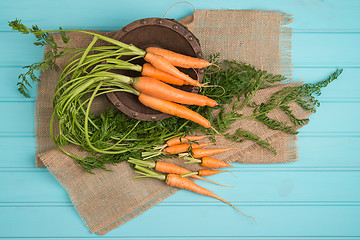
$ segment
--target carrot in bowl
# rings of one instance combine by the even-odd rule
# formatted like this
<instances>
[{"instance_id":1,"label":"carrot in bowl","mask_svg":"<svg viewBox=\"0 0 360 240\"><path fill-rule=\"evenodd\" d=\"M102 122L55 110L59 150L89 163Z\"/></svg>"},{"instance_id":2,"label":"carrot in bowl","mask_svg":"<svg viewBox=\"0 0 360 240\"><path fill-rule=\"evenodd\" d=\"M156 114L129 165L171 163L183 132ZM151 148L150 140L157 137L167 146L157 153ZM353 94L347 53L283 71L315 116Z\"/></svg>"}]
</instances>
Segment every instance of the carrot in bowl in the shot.
<instances>
[{"instance_id":1,"label":"carrot in bowl","mask_svg":"<svg viewBox=\"0 0 360 240\"><path fill-rule=\"evenodd\" d=\"M135 78L119 74L103 71L91 74L95 77L114 78L108 81L114 81L114 86L117 86L117 83L122 84L126 84L131 85L138 91L147 95L165 100L182 104L189 105L208 106L213 107L217 105L216 101L206 96L197 93L189 92L173 87L168 84L154 78L150 77L135 77Z\"/></svg>"},{"instance_id":2,"label":"carrot in bowl","mask_svg":"<svg viewBox=\"0 0 360 240\"><path fill-rule=\"evenodd\" d=\"M217 105L216 101L207 97L203 95L185 91L171 86L165 83L154 78L148 77L139 77L135 78L132 84L134 88L141 92L150 96L178 103L189 105L208 106L213 107Z\"/></svg>"},{"instance_id":3,"label":"carrot in bowl","mask_svg":"<svg viewBox=\"0 0 360 240\"><path fill-rule=\"evenodd\" d=\"M211 65L212 64L207 61L202 59L184 55L166 49L155 47L148 47L147 49L146 47L146 52L155 54L160 55L164 57L170 61L172 65L179 67L186 68L202 68L207 67Z\"/></svg>"},{"instance_id":4,"label":"carrot in bowl","mask_svg":"<svg viewBox=\"0 0 360 240\"><path fill-rule=\"evenodd\" d=\"M150 170L140 166L136 165L135 166L136 171L134 172L141 174L141 176L135 177L135 179L142 178L155 178L164 181L167 185L194 192L202 195L211 197L219 200L231 206L244 216L250 218L257 224L257 223L254 217L247 215L243 213L235 206L229 202L223 199L214 193L209 190L198 185L189 179L181 176L177 174L167 174L167 175L156 173Z\"/></svg>"},{"instance_id":5,"label":"carrot in bowl","mask_svg":"<svg viewBox=\"0 0 360 240\"><path fill-rule=\"evenodd\" d=\"M201 86L201 85L198 81L193 79L189 76L186 74L182 72L173 65L164 57L160 55L155 54L148 52L144 55L145 62L146 61L150 63L156 68L160 70L170 74L183 80L188 82L191 85L197 86Z\"/></svg>"},{"instance_id":6,"label":"carrot in bowl","mask_svg":"<svg viewBox=\"0 0 360 240\"><path fill-rule=\"evenodd\" d=\"M190 84L182 79L181 79L155 68L154 66L149 63L144 63L146 64L143 64L141 72L142 76L151 77L159 80L166 83L179 86L188 85Z\"/></svg>"},{"instance_id":7,"label":"carrot in bowl","mask_svg":"<svg viewBox=\"0 0 360 240\"><path fill-rule=\"evenodd\" d=\"M157 98L141 93L138 98L140 102L146 106L158 111L175 116L189 120L199 124L204 127L207 128L212 128L210 121L209 121L198 113L189 109L186 107L182 105L178 104L165 100Z\"/></svg>"},{"instance_id":8,"label":"carrot in bowl","mask_svg":"<svg viewBox=\"0 0 360 240\"><path fill-rule=\"evenodd\" d=\"M166 83L179 86L188 85L189 85L189 83L183 80L158 69L157 69L149 63L144 63L141 67L141 65L136 64L126 61L120 59L112 58L107 58L104 62L97 65L94 68L91 72L107 71L112 70L127 70L139 72L142 76L154 78Z\"/></svg>"}]
</instances>

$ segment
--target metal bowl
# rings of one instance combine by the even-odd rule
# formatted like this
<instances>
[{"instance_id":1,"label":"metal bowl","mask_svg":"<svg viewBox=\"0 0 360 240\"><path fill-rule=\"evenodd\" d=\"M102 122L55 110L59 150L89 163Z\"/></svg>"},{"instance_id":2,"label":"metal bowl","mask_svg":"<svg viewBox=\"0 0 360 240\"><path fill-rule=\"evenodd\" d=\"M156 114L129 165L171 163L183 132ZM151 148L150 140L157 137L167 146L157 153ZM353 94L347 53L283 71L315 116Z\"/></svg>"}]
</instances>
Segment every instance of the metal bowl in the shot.
<instances>
[{"instance_id":1,"label":"metal bowl","mask_svg":"<svg viewBox=\"0 0 360 240\"><path fill-rule=\"evenodd\" d=\"M176 52L190 56L202 58L201 48L198 40L187 28L176 21L172 19L156 18L148 18L135 21L127 25L115 34L113 38L125 43L132 44L142 49L152 46L164 48ZM140 103L135 95L123 92L107 93L108 98L115 106L115 107L127 115L133 118L146 121L156 121L168 118L170 115L162 113L147 107ZM179 70L187 74L194 79L197 79L201 84L203 77L203 71L195 69L185 69L179 68ZM198 87L188 86L175 86L185 91L194 92L198 92L199 91ZM119 71L119 73L134 77L140 76L140 73L132 71ZM140 65L146 62L142 59L138 59L133 62Z\"/></svg>"}]
</instances>

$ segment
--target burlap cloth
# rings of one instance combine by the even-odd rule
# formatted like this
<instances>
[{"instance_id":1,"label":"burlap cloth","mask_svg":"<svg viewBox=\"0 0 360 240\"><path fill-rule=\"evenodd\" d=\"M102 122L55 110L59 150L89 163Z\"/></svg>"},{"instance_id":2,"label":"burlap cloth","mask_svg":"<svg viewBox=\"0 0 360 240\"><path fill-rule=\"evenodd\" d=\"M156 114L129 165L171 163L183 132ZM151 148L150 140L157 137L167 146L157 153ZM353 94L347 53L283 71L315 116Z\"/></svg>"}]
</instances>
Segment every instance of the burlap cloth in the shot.
<instances>
[{"instance_id":1,"label":"burlap cloth","mask_svg":"<svg viewBox=\"0 0 360 240\"><path fill-rule=\"evenodd\" d=\"M110 172L95 169L95 174L90 174L84 171L70 158L55 148L49 134L49 124L52 111L51 101L55 85L58 78L58 73L54 71L45 71L41 77L42 81L38 84L38 95L36 105L36 137L38 150L37 161L37 166L46 166L59 182L63 185L76 209L83 220L92 233L102 235L137 216L172 194L178 190L167 186L161 181L152 179L137 181L131 180L135 175L126 162L113 166L108 166ZM290 77L292 68L290 52L291 34L291 29L285 25L293 21L291 17L281 12L271 11L245 10L198 10L192 15L179 21L190 29L200 41L205 58L214 53L220 53L222 58L231 60L236 59L253 65L258 68L274 74L282 74ZM234 146L238 149L215 156L228 162L251 163L274 163L287 162L296 160L296 138L277 131L271 130L262 124L252 120L242 120L234 123L234 129L239 127L251 131L270 142L277 151L277 155L250 141L237 144L218 138L216 147L229 146ZM78 47L86 47L91 40L89 36L71 32L70 37L72 45ZM267 99L270 95L284 86L275 86L258 91L253 100L259 103ZM104 97L97 100L95 109L102 110L111 107L111 103ZM268 116L282 121L289 121L288 117L280 111L271 111ZM310 114L303 111L294 104L293 108L297 117L306 117ZM84 152L80 152L70 146L71 151L83 156ZM251 109L244 108L244 114L250 114ZM61 68L65 60L61 59L58 64ZM105 35L112 36L115 32L110 32Z\"/></svg>"}]
</instances>

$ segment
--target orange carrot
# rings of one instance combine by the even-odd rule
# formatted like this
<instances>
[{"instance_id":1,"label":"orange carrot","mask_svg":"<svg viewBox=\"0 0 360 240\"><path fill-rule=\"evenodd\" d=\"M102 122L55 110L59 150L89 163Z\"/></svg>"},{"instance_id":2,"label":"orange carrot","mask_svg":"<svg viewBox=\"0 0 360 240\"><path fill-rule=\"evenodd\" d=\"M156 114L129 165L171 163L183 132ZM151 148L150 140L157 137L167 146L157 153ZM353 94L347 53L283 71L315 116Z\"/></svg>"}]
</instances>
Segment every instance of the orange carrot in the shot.
<instances>
[{"instance_id":1,"label":"orange carrot","mask_svg":"<svg viewBox=\"0 0 360 240\"><path fill-rule=\"evenodd\" d=\"M145 61L146 61L150 63L156 68L186 81L191 85L197 86L201 86L201 84L197 81L191 78L191 77L180 71L165 58L159 55L150 53L146 53L144 57Z\"/></svg>"},{"instance_id":2,"label":"orange carrot","mask_svg":"<svg viewBox=\"0 0 360 240\"><path fill-rule=\"evenodd\" d=\"M235 206L229 202L223 199L209 190L202 187L198 185L190 180L186 178L184 178L176 174L167 174L165 182L170 186L176 187L190 191L217 199L233 207L239 212L243 215L252 219L256 224L256 220L253 217L246 215L243 213Z\"/></svg>"},{"instance_id":3,"label":"orange carrot","mask_svg":"<svg viewBox=\"0 0 360 240\"><path fill-rule=\"evenodd\" d=\"M234 149L232 148L227 148L225 149L193 149L192 152L192 157L195 158L201 158L207 156L209 156L215 154L220 153Z\"/></svg>"},{"instance_id":4,"label":"orange carrot","mask_svg":"<svg viewBox=\"0 0 360 240\"><path fill-rule=\"evenodd\" d=\"M142 73L141 71L142 76L151 77L159 80L166 83L180 86L187 85L189 83L181 79L167 73L159 70L160 69L157 69L149 63L145 63L142 67Z\"/></svg>"},{"instance_id":5,"label":"orange carrot","mask_svg":"<svg viewBox=\"0 0 360 240\"><path fill-rule=\"evenodd\" d=\"M198 175L201 176L209 176L214 175L225 171L227 170L217 170L205 169L201 169L198 171Z\"/></svg>"},{"instance_id":6,"label":"orange carrot","mask_svg":"<svg viewBox=\"0 0 360 240\"><path fill-rule=\"evenodd\" d=\"M143 93L147 95L169 101L188 105L209 106L213 107L217 105L216 101L213 100L203 95L198 94L181 90L177 88L171 86L165 83L154 78L148 77L140 77L134 79L133 84L134 88Z\"/></svg>"},{"instance_id":7,"label":"orange carrot","mask_svg":"<svg viewBox=\"0 0 360 240\"><path fill-rule=\"evenodd\" d=\"M234 208L243 215L250 218L257 224L256 220L253 217L246 215L240 211L237 207L225 200L220 197L209 190L202 187L198 185L189 179L187 178L181 177L180 175L171 173L166 175L154 172L148 169L138 165L135 165L135 172L141 174L142 176L135 177L135 179L144 178L155 178L164 181L167 185L183 189L206 196L212 197L232 206Z\"/></svg>"},{"instance_id":8,"label":"orange carrot","mask_svg":"<svg viewBox=\"0 0 360 240\"><path fill-rule=\"evenodd\" d=\"M209 157L206 156L201 158L201 162L200 165L204 167L211 168L220 168L233 167L233 166L220 160L210 157Z\"/></svg>"},{"instance_id":9,"label":"orange carrot","mask_svg":"<svg viewBox=\"0 0 360 240\"><path fill-rule=\"evenodd\" d=\"M191 171L187 169L181 167L171 163L157 161L154 169L160 172L170 174L176 174L178 175L191 173ZM204 178L199 175L192 175L191 177L198 179L216 184L222 186L227 186L215 182L208 179Z\"/></svg>"},{"instance_id":10,"label":"orange carrot","mask_svg":"<svg viewBox=\"0 0 360 240\"><path fill-rule=\"evenodd\" d=\"M141 93L138 98L140 102L146 106L158 111L175 116L182 118L187 119L196 123L197 123L206 128L212 128L211 124L207 119L203 117L199 114L189 109L184 106L168 101L149 96L145 94Z\"/></svg>"},{"instance_id":11,"label":"orange carrot","mask_svg":"<svg viewBox=\"0 0 360 240\"><path fill-rule=\"evenodd\" d=\"M175 66L185 68L203 68L208 66L212 64L202 59L188 56L164 49L155 47L148 47L147 49L146 47L146 52L155 54L160 55L167 59Z\"/></svg>"},{"instance_id":12,"label":"orange carrot","mask_svg":"<svg viewBox=\"0 0 360 240\"><path fill-rule=\"evenodd\" d=\"M167 147L164 150L163 148L163 152L165 155L169 155L176 154L186 152L192 149L201 148L212 144L210 143L189 143L191 144L186 143L184 144L179 144Z\"/></svg>"},{"instance_id":13,"label":"orange carrot","mask_svg":"<svg viewBox=\"0 0 360 240\"><path fill-rule=\"evenodd\" d=\"M131 158L127 161L129 162L136 165L144 167L154 168L156 171L169 174L169 173L174 174L178 174L178 175L191 173L191 171L171 163L158 161L157 162L151 161L146 161L133 158ZM216 184L222 186L226 186L207 179L202 177L198 175L192 175L191 177L198 179Z\"/></svg>"},{"instance_id":14,"label":"orange carrot","mask_svg":"<svg viewBox=\"0 0 360 240\"><path fill-rule=\"evenodd\" d=\"M167 141L166 140L166 145L169 146L178 145L176 144L186 143L190 141L195 141L200 140L208 136L204 135L201 135L203 136L185 136L175 137Z\"/></svg>"}]
</instances>

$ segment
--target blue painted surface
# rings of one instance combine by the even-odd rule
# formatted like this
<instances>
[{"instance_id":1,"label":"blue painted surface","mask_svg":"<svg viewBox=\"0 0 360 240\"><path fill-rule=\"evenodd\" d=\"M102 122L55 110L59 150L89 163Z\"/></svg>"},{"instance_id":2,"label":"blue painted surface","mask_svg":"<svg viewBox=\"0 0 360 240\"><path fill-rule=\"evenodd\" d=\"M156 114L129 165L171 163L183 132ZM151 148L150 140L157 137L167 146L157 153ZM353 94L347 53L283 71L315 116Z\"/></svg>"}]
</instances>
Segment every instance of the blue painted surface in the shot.
<instances>
[{"instance_id":1,"label":"blue painted surface","mask_svg":"<svg viewBox=\"0 0 360 240\"><path fill-rule=\"evenodd\" d=\"M324 90L320 98L321 105L317 113L311 117L309 124L301 129L298 142L299 160L295 163L267 165L236 165L234 172L237 178L230 175L214 176L210 179L235 186L229 189L201 183L235 204L245 212L256 217L260 225L256 226L238 215L229 207L215 200L184 191L180 191L140 216L110 232L102 238L119 239L315 239L360 239L360 129L358 120L360 116L360 46L360 1L312 0L266 1L200 0L191 2L198 9L251 9L260 8L283 11L294 16L292 54L294 66L294 78L310 82L321 80L338 67L345 68L341 78ZM6 22L20 17L26 24L37 24L47 29L59 27L105 30L115 30L139 18L152 17L161 17L167 8L178 1L128 1L110 0L101 2L90 0L85 1L1 0L0 5L0 74L1 78L0 105L0 239L80 239L99 238L90 233L71 204L65 191L46 169L36 169L34 165L35 149L34 124L34 111L36 89L32 90L32 98L24 99L16 90L17 76L24 71L20 67L41 60L43 50L32 45L34 38L11 32ZM178 19L191 14L192 9L184 3L170 10L167 17ZM174 217L172 221L168 221L170 212Z\"/></svg>"}]
</instances>

